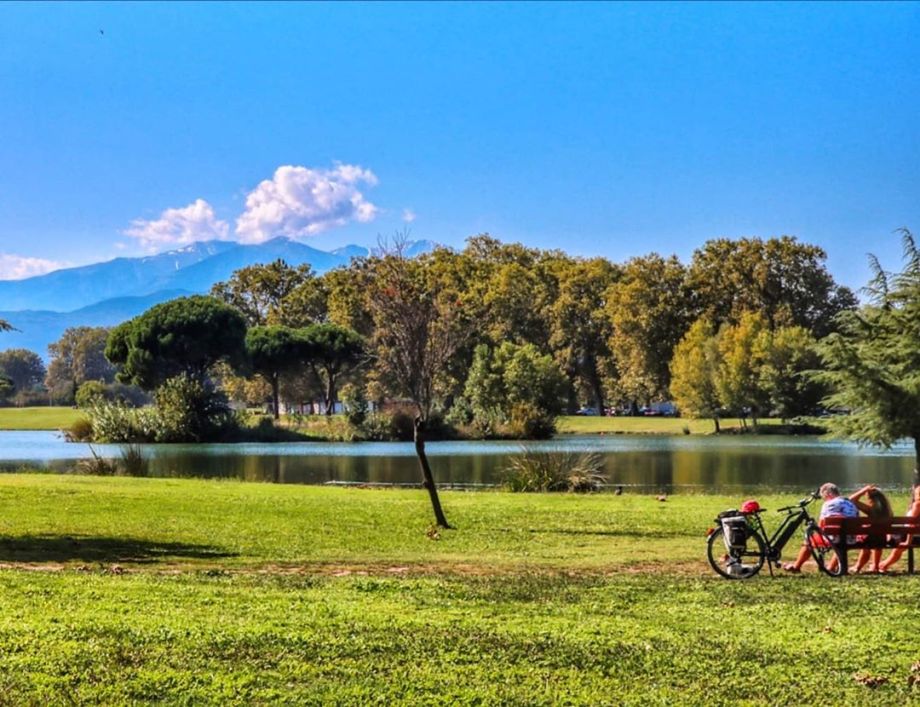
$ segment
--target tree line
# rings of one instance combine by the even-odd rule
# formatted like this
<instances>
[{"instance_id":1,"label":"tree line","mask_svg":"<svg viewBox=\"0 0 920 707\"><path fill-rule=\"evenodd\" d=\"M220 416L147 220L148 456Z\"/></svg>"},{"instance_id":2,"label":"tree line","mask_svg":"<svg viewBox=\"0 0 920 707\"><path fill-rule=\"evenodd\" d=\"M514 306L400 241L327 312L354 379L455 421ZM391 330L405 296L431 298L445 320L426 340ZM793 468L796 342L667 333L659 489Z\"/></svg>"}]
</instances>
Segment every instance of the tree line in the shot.
<instances>
[{"instance_id":1,"label":"tree line","mask_svg":"<svg viewBox=\"0 0 920 707\"><path fill-rule=\"evenodd\" d=\"M545 433L555 415L588 406L601 413L613 407L634 411L655 401L674 399L686 414L717 418L721 413L790 416L814 412L822 395L817 386L803 384L800 372L817 364L810 347L835 329L836 315L857 305L853 293L835 283L825 266L825 251L791 237L711 240L695 251L689 263L652 253L620 263L503 243L485 234L470 238L462 250L441 248L414 258L403 257L399 238L375 254L319 276L307 266L294 267L280 261L243 268L212 288L211 297L231 307L243 319L240 351L221 334L210 343L229 347L208 358L206 372L193 365L192 376L207 377L232 398L249 403L269 402L276 415L281 403L320 400L330 413L344 383L348 397L381 403L396 399L419 405L425 419L435 416L456 425L473 425L484 435L512 426L516 432ZM149 390L185 366L171 366L154 376L146 367L167 366L153 338L144 354L115 346L104 329L76 328L50 347L51 363L46 373L38 356L15 352L0 353L0 366L18 390L44 388L59 399L89 380L112 386L119 367L121 380ZM122 339L129 325L114 329ZM185 353L195 356L191 340Z\"/></svg>"},{"instance_id":2,"label":"tree line","mask_svg":"<svg viewBox=\"0 0 920 707\"><path fill-rule=\"evenodd\" d=\"M795 415L814 411L821 396L815 387L800 385L800 372L815 363L807 347L834 330L836 315L857 305L853 292L836 284L825 266L825 251L792 238L711 240L695 252L689 264L653 253L617 264L603 258L576 258L562 252L502 243L486 234L470 238L462 250L441 248L413 259L403 258L397 245L318 277L306 266L294 268L280 262L244 268L214 287L211 294L242 312L249 326L303 327L328 322L355 332L367 345L365 359L350 378L371 401L404 398L418 404L424 417L445 416L453 423L474 424L487 432L513 421L537 427L560 412L573 412L586 403L600 412L614 406L635 410L652 402L677 398L691 414L709 414L683 393L694 386L685 379L673 387L674 372L689 368L680 358L690 345L679 346L689 334L719 341L721 376L713 383L722 392L711 407L737 413ZM285 396L284 376L278 376L279 395ZM759 337L756 347L747 340Z\"/></svg>"}]
</instances>

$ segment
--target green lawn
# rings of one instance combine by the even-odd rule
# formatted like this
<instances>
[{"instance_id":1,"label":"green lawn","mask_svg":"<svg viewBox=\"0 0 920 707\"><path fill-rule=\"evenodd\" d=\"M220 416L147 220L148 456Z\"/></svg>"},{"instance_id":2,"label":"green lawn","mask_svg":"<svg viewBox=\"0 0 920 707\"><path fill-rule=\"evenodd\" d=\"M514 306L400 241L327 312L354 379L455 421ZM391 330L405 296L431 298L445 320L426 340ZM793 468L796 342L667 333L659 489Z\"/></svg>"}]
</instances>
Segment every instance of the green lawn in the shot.
<instances>
[{"instance_id":1,"label":"green lawn","mask_svg":"<svg viewBox=\"0 0 920 707\"><path fill-rule=\"evenodd\" d=\"M715 430L712 420L698 420L668 417L588 416L559 416L557 420L557 431L562 434L590 434L595 433L618 434L664 434L675 435L686 434L687 428L691 434L710 434ZM732 418L720 420L722 430L741 427L741 420ZM766 425L779 424L779 419L761 419L757 423Z\"/></svg>"},{"instance_id":2,"label":"green lawn","mask_svg":"<svg viewBox=\"0 0 920 707\"><path fill-rule=\"evenodd\" d=\"M710 434L714 429L711 421L660 417L636 417L562 416L556 419L559 434L683 434L686 427L692 434ZM30 408L0 408L0 430L47 430L67 428L83 415L81 411L68 407L34 407ZM329 433L325 429L330 422L324 417L319 416L308 419L301 431L308 437L321 438ZM723 430L741 426L740 419L726 419L722 421ZM758 422L762 424L778 424L779 420L766 419ZM334 416L332 425L340 420L340 416Z\"/></svg>"},{"instance_id":3,"label":"green lawn","mask_svg":"<svg viewBox=\"0 0 920 707\"><path fill-rule=\"evenodd\" d=\"M432 534L423 491L325 488L211 481L3 475L0 486L0 703L126 702L348 704L777 704L781 703L904 704L920 699L920 687L910 687L911 666L920 659L915 620L920 604L918 579L904 576L832 579L814 575L762 577L741 584L718 579L704 564L704 532L712 515L740 499L711 496L675 496L662 503L648 496L551 496L445 492L442 501L456 529ZM874 689L859 682L866 676L888 680ZM793 499L769 497L760 500L769 507Z\"/></svg>"},{"instance_id":4,"label":"green lawn","mask_svg":"<svg viewBox=\"0 0 920 707\"><path fill-rule=\"evenodd\" d=\"M82 411L69 407L27 407L23 408L0 408L0 430L51 430L67 428L83 415Z\"/></svg>"}]
</instances>

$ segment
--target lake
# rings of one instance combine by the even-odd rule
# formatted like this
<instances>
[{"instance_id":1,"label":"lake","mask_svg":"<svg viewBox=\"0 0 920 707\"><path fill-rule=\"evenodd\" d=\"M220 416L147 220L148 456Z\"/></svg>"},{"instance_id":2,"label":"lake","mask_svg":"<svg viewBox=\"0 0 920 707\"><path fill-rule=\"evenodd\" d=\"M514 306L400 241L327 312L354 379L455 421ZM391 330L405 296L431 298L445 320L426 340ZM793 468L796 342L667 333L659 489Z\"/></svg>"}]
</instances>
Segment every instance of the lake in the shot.
<instances>
[{"instance_id":1,"label":"lake","mask_svg":"<svg viewBox=\"0 0 920 707\"><path fill-rule=\"evenodd\" d=\"M541 451L564 450L591 451L602 455L610 486L620 484L632 491L651 493L681 491L808 490L830 479L847 488L873 481L888 489L909 487L912 478L913 448L906 443L885 451L812 437L744 436L567 436L527 445ZM252 481L307 484L343 483L418 484L419 474L412 443L304 443L269 444L143 445L151 477L233 478ZM512 456L520 451L523 443L502 441L428 442L427 448L437 481L444 486L467 487L493 486L501 482L501 472ZM77 460L92 456L89 445L66 442L59 433L42 431L0 431L0 470L43 469L65 473L73 470ZM118 457L122 448L116 445L92 445L99 456Z\"/></svg>"}]
</instances>

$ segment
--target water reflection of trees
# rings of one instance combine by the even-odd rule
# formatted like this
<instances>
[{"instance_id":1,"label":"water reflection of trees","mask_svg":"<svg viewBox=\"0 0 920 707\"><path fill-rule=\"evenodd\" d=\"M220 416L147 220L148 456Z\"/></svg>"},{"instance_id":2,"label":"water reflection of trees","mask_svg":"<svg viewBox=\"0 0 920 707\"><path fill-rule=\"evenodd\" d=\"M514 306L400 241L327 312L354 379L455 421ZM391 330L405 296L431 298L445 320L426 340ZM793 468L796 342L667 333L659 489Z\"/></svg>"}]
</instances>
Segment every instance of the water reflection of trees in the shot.
<instances>
[{"instance_id":1,"label":"water reflection of trees","mask_svg":"<svg viewBox=\"0 0 920 707\"><path fill-rule=\"evenodd\" d=\"M893 489L907 487L911 482L912 459L904 456L864 456L831 450L826 453L764 445L688 449L676 445L668 448L608 452L602 455L609 482L646 491L685 489L709 490L759 488L806 489L830 480L848 488L871 482ZM153 455L150 464L152 475L173 477L234 478L250 481L311 484L334 482L389 484L414 484L420 481L415 457L405 456L212 454L196 452ZM501 469L508 464L509 454L452 454L432 456L433 469L439 483L459 485L487 485L501 483Z\"/></svg>"}]
</instances>

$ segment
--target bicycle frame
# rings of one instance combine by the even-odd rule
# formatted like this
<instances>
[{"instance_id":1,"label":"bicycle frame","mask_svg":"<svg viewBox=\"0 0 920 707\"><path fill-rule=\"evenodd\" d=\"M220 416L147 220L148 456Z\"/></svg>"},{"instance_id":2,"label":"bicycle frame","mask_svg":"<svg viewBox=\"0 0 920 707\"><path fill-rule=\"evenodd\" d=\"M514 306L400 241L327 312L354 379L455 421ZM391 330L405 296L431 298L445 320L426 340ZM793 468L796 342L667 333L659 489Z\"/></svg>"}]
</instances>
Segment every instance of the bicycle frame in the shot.
<instances>
[{"instance_id":1,"label":"bicycle frame","mask_svg":"<svg viewBox=\"0 0 920 707\"><path fill-rule=\"evenodd\" d=\"M767 559L774 563L778 561L785 546L802 525L811 523L812 519L804 507L790 509L782 520L781 524L772 534L768 536L759 511L755 514L756 522L755 529L759 532L764 543Z\"/></svg>"}]
</instances>

